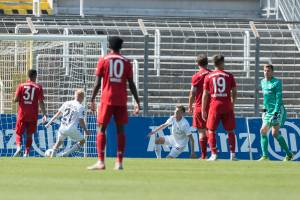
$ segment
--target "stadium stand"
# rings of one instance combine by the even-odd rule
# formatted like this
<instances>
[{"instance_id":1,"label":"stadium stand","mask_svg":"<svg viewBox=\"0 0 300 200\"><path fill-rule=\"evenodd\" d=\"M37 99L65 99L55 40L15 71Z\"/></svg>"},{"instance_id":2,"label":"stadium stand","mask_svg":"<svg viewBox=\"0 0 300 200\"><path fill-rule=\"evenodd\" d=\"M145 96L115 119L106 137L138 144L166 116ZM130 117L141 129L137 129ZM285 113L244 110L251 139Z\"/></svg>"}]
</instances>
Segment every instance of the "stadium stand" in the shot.
<instances>
[{"instance_id":1,"label":"stadium stand","mask_svg":"<svg viewBox=\"0 0 300 200\"><path fill-rule=\"evenodd\" d=\"M11 15L32 15L33 13L33 1L31 0L0 0L0 14ZM41 0L40 3L40 5L41 13L45 15L50 15L52 14L52 10L47 0Z\"/></svg>"},{"instance_id":2,"label":"stadium stand","mask_svg":"<svg viewBox=\"0 0 300 200\"><path fill-rule=\"evenodd\" d=\"M236 112L237 116L254 116L254 76L255 64L254 59L256 50L254 37L248 20L234 19L210 19L188 18L155 18L147 17L143 19L146 28L150 34L148 84L149 116L163 116L171 114L176 103L187 105L191 76L196 72L195 57L198 53L206 53L209 57L220 52L228 58L226 68L236 76L239 91ZM139 63L139 93L143 98L143 71L144 37L136 17L88 17L84 18L63 16L65 17L32 18L33 24L40 34L62 34L67 27L69 34L86 34L121 35L126 41L123 51L125 55L136 58ZM299 51L287 23L260 20L256 20L255 24L260 36L260 52L261 64L268 62L273 63L276 68L276 75L283 79L284 101L287 107L289 116L297 116L300 109L299 103L300 93L296 88L300 81L299 76ZM0 32L8 34L16 32L26 34L31 33L24 18L18 17L11 18L3 17L0 21L1 27ZM160 32L160 64L159 77L155 64L155 32ZM245 68L244 51L245 32L249 32L250 40L249 69ZM51 106L50 99L48 105L51 111L56 110L61 101ZM46 91L51 89L50 83L42 82ZM89 73L91 73L98 59L93 59ZM92 88L93 82L88 82L88 88ZM94 51L95 56L100 52ZM262 69L259 76L262 77ZM63 91L67 88L59 88ZM4 83L8 80L2 79Z\"/></svg>"}]
</instances>

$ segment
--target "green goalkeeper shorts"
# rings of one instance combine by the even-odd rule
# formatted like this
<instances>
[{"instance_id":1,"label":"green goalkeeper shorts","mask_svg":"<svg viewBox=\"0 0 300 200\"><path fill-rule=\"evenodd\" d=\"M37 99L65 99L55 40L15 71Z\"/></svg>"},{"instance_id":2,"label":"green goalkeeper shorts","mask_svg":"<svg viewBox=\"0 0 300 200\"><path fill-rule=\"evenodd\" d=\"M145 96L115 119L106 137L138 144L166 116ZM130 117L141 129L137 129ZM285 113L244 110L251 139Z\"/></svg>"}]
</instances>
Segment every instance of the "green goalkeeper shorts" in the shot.
<instances>
[{"instance_id":1,"label":"green goalkeeper shorts","mask_svg":"<svg viewBox=\"0 0 300 200\"><path fill-rule=\"evenodd\" d=\"M279 114L278 112L278 118L277 120L272 122L272 118L274 115L274 113L270 113L268 112L264 113L262 117L263 123L264 124L265 124L269 127L275 126L279 124L281 128L282 127L283 127L286 120L286 112L284 108L283 108Z\"/></svg>"}]
</instances>

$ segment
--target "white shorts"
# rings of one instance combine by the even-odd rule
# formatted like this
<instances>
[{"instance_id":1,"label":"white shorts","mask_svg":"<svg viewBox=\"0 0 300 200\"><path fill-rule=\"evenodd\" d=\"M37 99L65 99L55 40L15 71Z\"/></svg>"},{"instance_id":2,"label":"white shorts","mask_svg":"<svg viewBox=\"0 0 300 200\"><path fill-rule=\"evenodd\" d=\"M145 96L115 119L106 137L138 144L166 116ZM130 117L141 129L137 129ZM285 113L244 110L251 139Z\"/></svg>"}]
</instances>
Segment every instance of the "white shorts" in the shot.
<instances>
[{"instance_id":1,"label":"white shorts","mask_svg":"<svg viewBox=\"0 0 300 200\"><path fill-rule=\"evenodd\" d=\"M183 151L185 147L186 146L179 145L176 141L173 135L169 135L167 136L163 136L163 137L165 140L164 145L167 145L171 147L171 150L169 154L167 155L174 158L175 158L179 156Z\"/></svg>"},{"instance_id":2,"label":"white shorts","mask_svg":"<svg viewBox=\"0 0 300 200\"><path fill-rule=\"evenodd\" d=\"M78 142L84 139L83 135L81 134L77 128L71 129L66 129L60 128L58 131L57 139L60 141L64 141L65 139L65 138L69 137L72 140Z\"/></svg>"}]
</instances>

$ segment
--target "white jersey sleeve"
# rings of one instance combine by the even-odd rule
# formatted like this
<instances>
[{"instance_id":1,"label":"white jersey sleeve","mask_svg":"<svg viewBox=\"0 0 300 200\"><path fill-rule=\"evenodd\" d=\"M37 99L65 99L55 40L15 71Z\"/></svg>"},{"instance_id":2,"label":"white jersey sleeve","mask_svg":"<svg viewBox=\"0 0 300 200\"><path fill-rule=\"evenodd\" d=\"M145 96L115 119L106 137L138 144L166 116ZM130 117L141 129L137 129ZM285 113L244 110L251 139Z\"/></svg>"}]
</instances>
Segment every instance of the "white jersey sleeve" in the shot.
<instances>
[{"instance_id":1,"label":"white jersey sleeve","mask_svg":"<svg viewBox=\"0 0 300 200\"><path fill-rule=\"evenodd\" d=\"M86 111L84 107L83 106L79 109L78 118L80 119L84 119Z\"/></svg>"},{"instance_id":2,"label":"white jersey sleeve","mask_svg":"<svg viewBox=\"0 0 300 200\"><path fill-rule=\"evenodd\" d=\"M62 113L64 112L66 105L66 103L63 103L63 104L59 109L58 111Z\"/></svg>"},{"instance_id":3,"label":"white jersey sleeve","mask_svg":"<svg viewBox=\"0 0 300 200\"><path fill-rule=\"evenodd\" d=\"M170 116L164 124L170 126L168 125L172 125L173 120L173 116Z\"/></svg>"},{"instance_id":4,"label":"white jersey sleeve","mask_svg":"<svg viewBox=\"0 0 300 200\"><path fill-rule=\"evenodd\" d=\"M192 134L190 130L190 126L187 120L186 120L183 127L185 134L188 136Z\"/></svg>"}]
</instances>

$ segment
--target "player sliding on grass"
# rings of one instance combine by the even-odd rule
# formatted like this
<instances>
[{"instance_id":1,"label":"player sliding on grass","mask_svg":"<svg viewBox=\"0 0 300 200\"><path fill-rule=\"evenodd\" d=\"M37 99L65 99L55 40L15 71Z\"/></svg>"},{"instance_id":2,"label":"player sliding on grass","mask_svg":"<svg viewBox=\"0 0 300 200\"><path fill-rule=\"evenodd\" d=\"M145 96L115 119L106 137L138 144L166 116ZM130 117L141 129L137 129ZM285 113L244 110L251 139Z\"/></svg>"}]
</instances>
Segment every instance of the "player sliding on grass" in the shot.
<instances>
[{"instance_id":1,"label":"player sliding on grass","mask_svg":"<svg viewBox=\"0 0 300 200\"><path fill-rule=\"evenodd\" d=\"M162 137L156 138L155 143L155 152L158 159L161 158L161 145L167 145L172 147L171 151L167 157L168 158L175 158L179 156L181 154L188 143L189 139L190 140L191 150L191 158L196 158L196 156L194 150L194 140L190 131L190 126L188 122L184 117L185 110L184 106L180 105L177 105L175 111L174 115L169 118L166 122L148 134L148 136L150 136L163 129L169 126L173 126L171 128L171 135Z\"/></svg>"},{"instance_id":2,"label":"player sliding on grass","mask_svg":"<svg viewBox=\"0 0 300 200\"><path fill-rule=\"evenodd\" d=\"M268 154L268 139L267 134L270 128L272 129L272 136L277 140L279 144L286 154L284 161L292 160L293 154L289 149L283 137L279 132L279 128L283 126L286 119L286 112L282 100L282 85L281 81L273 76L274 67L270 64L266 64L264 67L264 79L261 80L261 84L264 101L263 99L263 112L262 119L263 123L260 130L261 136L261 141L262 156L259 160L261 161L269 159Z\"/></svg>"},{"instance_id":3,"label":"player sliding on grass","mask_svg":"<svg viewBox=\"0 0 300 200\"><path fill-rule=\"evenodd\" d=\"M75 91L75 100L65 102L58 111L44 127L49 128L52 122L58 117L62 114L61 124L58 133L57 140L53 147L53 150L50 157L55 157L58 150L61 145L64 141L66 137L68 137L77 142L77 143L68 150L62 154L63 158L74 152L78 150L83 146L85 142L84 138L77 128L79 123L80 127L84 130L86 136L90 134L86 127L84 120L85 109L82 103L84 99L84 91L80 89Z\"/></svg>"}]
</instances>

